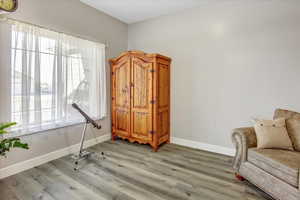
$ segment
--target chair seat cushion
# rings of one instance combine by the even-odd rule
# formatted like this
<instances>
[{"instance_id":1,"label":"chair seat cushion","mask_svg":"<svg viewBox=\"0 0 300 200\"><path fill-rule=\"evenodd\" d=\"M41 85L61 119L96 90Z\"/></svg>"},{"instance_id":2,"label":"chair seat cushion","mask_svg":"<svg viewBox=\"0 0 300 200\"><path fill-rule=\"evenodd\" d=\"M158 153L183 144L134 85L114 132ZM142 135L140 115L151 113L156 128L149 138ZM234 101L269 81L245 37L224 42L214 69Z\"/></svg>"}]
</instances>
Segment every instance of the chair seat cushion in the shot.
<instances>
[{"instance_id":1,"label":"chair seat cushion","mask_svg":"<svg viewBox=\"0 0 300 200\"><path fill-rule=\"evenodd\" d=\"M264 170L275 177L292 185L292 186L299 187L299 180L298 175L299 177L300 161L300 152L283 150L273 149L263 149L251 148L248 152L248 161L258 167Z\"/></svg>"}]
</instances>

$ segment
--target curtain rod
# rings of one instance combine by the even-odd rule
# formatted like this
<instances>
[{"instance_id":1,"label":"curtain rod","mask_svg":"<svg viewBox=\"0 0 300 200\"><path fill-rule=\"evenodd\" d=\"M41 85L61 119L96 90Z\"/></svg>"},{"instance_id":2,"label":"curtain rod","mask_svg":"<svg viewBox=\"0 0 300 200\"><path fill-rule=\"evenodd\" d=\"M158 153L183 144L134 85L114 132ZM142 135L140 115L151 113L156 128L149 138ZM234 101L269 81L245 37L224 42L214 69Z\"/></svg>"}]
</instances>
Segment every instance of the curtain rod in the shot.
<instances>
[{"instance_id":1,"label":"curtain rod","mask_svg":"<svg viewBox=\"0 0 300 200\"><path fill-rule=\"evenodd\" d=\"M47 30L59 33L68 35L81 39L90 41L102 44L104 43L100 42L93 40L77 35L76 35L72 33L68 33L64 32L49 28L39 25L24 21L15 19L13 18L6 17L0 16L0 21L5 22L11 22L9 21L21 23L33 26ZM108 46L106 42L105 43L104 45L106 49L107 47L108 49Z\"/></svg>"}]
</instances>

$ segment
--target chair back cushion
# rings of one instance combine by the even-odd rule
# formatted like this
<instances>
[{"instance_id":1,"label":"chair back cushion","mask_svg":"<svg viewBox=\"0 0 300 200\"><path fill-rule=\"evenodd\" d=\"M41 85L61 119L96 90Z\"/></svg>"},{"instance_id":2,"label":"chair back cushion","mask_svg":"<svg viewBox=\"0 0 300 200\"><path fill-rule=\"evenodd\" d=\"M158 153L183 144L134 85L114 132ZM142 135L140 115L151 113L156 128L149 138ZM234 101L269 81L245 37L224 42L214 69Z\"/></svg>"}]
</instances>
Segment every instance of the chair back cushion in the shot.
<instances>
[{"instance_id":1,"label":"chair back cushion","mask_svg":"<svg viewBox=\"0 0 300 200\"><path fill-rule=\"evenodd\" d=\"M287 130L290 137L295 151L299 151L300 153L300 119L296 119L292 118L291 119L287 119L286 122Z\"/></svg>"},{"instance_id":2,"label":"chair back cushion","mask_svg":"<svg viewBox=\"0 0 300 200\"><path fill-rule=\"evenodd\" d=\"M287 119L286 120L286 124L287 130L293 144L293 146L295 150L300 152L300 113L299 113L292 111L280 109L275 110L274 119L283 118Z\"/></svg>"},{"instance_id":3,"label":"chair back cushion","mask_svg":"<svg viewBox=\"0 0 300 200\"><path fill-rule=\"evenodd\" d=\"M270 148L279 149L294 150L291 139L290 138L287 131L285 119L283 118L277 118L279 119L271 120L261 120L257 119L253 120L255 121L254 127L257 139L257 148L259 149Z\"/></svg>"},{"instance_id":4,"label":"chair back cushion","mask_svg":"<svg viewBox=\"0 0 300 200\"><path fill-rule=\"evenodd\" d=\"M274 115L274 119L283 118L288 119L292 118L296 119L300 119L300 113L299 113L292 111L281 109L276 109Z\"/></svg>"}]
</instances>

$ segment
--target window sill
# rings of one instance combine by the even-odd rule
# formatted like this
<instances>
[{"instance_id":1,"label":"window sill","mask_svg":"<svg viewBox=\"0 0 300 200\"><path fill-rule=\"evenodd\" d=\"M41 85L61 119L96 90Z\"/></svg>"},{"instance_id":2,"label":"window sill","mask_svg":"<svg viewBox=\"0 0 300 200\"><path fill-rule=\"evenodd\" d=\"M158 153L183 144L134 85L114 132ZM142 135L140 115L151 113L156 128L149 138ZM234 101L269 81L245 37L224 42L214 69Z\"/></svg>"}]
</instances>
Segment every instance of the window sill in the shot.
<instances>
[{"instance_id":1,"label":"window sill","mask_svg":"<svg viewBox=\"0 0 300 200\"><path fill-rule=\"evenodd\" d=\"M83 120L74 120L76 121L67 122L63 122L48 124L35 127L31 127L26 129L12 129L8 134L2 135L4 137L2 137L3 139L17 137L22 137L32 135L49 131L54 131L52 130L60 129L72 126L79 125L85 123L85 121ZM95 119L95 121L100 120L102 119Z\"/></svg>"}]
</instances>

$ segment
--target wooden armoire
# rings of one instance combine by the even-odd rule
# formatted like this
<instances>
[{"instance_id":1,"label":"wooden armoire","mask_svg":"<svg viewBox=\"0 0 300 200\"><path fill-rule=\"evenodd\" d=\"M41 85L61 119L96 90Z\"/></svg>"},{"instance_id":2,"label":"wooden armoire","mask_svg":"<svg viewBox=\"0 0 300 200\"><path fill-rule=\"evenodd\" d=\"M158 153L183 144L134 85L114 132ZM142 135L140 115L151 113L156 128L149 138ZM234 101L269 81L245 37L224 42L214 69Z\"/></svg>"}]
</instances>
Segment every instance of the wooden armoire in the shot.
<instances>
[{"instance_id":1,"label":"wooden armoire","mask_svg":"<svg viewBox=\"0 0 300 200\"><path fill-rule=\"evenodd\" d=\"M115 140L117 137L128 140L131 142L137 142L143 144L150 144L155 152L158 150L159 145L166 142L170 142L170 67L171 59L165 56L157 54L149 54L139 51L127 51L116 58L110 59L111 71L112 107L112 140Z\"/></svg>"}]
</instances>

